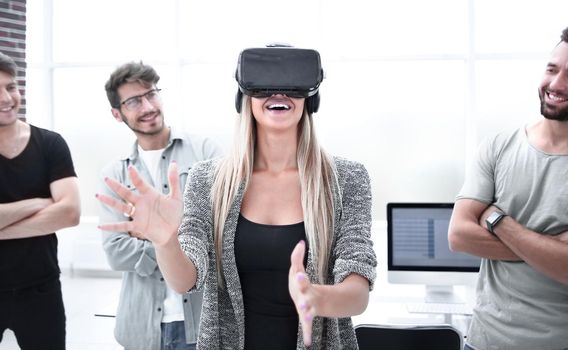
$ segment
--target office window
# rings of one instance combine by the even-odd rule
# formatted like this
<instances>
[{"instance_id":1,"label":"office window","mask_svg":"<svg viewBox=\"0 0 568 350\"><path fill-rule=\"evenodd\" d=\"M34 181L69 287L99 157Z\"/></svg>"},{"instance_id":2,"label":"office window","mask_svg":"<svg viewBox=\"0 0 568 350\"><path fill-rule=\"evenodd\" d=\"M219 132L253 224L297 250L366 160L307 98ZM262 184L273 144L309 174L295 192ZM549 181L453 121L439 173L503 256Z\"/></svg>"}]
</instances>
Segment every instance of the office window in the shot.
<instances>
[{"instance_id":1,"label":"office window","mask_svg":"<svg viewBox=\"0 0 568 350\"><path fill-rule=\"evenodd\" d=\"M407 0L386 2L382 1L356 0L348 3L341 1L323 1L322 6L322 32L323 44L331 58L346 59L361 59L408 56L433 55L464 55L467 48L467 0L441 0L425 1Z\"/></svg>"},{"instance_id":2,"label":"office window","mask_svg":"<svg viewBox=\"0 0 568 350\"><path fill-rule=\"evenodd\" d=\"M557 0L528 1L452 0L378 2L369 0L294 0L283 3L258 0L228 1L167 0L159 2L148 0L79 1L67 0L28 0L28 120L62 133L70 142L78 167L82 192L91 193L98 183L95 176L116 150L121 150L133 139L129 130L112 119L102 86L115 66L130 60L142 60L156 67L160 74L167 122L193 133L212 136L227 149L231 143L234 119L235 69L238 54L242 49L275 41L317 49L321 52L326 78L321 86L321 108L314 118L323 146L332 153L363 162L369 171L373 183L374 219L384 219L384 203L391 201L453 201L462 184L465 170L481 139L505 129L515 128L539 118L536 90L549 53L566 24L564 13L568 13L568 2ZM94 199L83 195L84 215L97 215ZM92 143L100 142L89 135L108 135L94 153Z\"/></svg>"},{"instance_id":3,"label":"office window","mask_svg":"<svg viewBox=\"0 0 568 350\"><path fill-rule=\"evenodd\" d=\"M264 0L231 1L223 0L199 1L179 1L180 24L179 31L181 54L184 59L192 62L205 63L230 63L235 66L238 54L243 48L260 46L274 42L284 42L299 47L318 47L318 41L321 36L320 22L321 18L320 1L308 0L292 0L284 2L268 2Z\"/></svg>"},{"instance_id":4,"label":"office window","mask_svg":"<svg viewBox=\"0 0 568 350\"><path fill-rule=\"evenodd\" d=\"M496 130L503 130L517 128L540 119L540 104L538 96L538 88L545 69L546 59L537 59L535 60L484 60L479 62L477 68L477 119L476 127L479 141L494 134Z\"/></svg>"},{"instance_id":5,"label":"office window","mask_svg":"<svg viewBox=\"0 0 568 350\"><path fill-rule=\"evenodd\" d=\"M176 54L176 2L171 0L165 1L139 0L135 1L114 0L81 1L67 0L53 0L53 58L54 62L67 64L88 63L95 65L104 62L112 62L128 60L175 60Z\"/></svg>"},{"instance_id":6,"label":"office window","mask_svg":"<svg viewBox=\"0 0 568 350\"><path fill-rule=\"evenodd\" d=\"M526 1L502 0L498 1L486 0L475 0L475 45L478 54L493 54L518 55L522 53L536 54L547 53L552 49L552 44L560 40L560 32L566 25L566 14L568 10L568 2L562 0Z\"/></svg>"}]
</instances>

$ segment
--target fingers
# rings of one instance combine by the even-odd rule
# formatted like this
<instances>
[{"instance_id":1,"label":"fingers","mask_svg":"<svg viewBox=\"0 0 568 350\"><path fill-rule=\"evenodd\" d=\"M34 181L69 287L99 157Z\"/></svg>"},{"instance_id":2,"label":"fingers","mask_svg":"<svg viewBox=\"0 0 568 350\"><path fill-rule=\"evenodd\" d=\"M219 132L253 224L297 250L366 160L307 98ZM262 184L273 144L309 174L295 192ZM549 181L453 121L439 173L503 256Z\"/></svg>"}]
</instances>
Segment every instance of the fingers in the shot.
<instances>
[{"instance_id":1,"label":"fingers","mask_svg":"<svg viewBox=\"0 0 568 350\"><path fill-rule=\"evenodd\" d=\"M289 277L290 279L290 291L297 310L302 329L303 338L305 346L310 346L312 341L312 324L316 311L312 301L311 292L311 284L303 266L303 262L305 251L305 241L300 241L294 249L291 255L291 265Z\"/></svg>"},{"instance_id":2,"label":"fingers","mask_svg":"<svg viewBox=\"0 0 568 350\"><path fill-rule=\"evenodd\" d=\"M131 218L134 216L136 209L136 207L130 203L126 203L127 209L127 211L124 211L123 214L126 217Z\"/></svg>"},{"instance_id":3,"label":"fingers","mask_svg":"<svg viewBox=\"0 0 568 350\"><path fill-rule=\"evenodd\" d=\"M96 194L96 198L101 202L108 206L117 210L123 213L131 215L133 212L134 207L129 203L122 202L106 195L100 194ZM98 227L103 230L119 232L124 231L132 231L134 227L132 221L126 221L122 222L98 225Z\"/></svg>"},{"instance_id":4,"label":"fingers","mask_svg":"<svg viewBox=\"0 0 568 350\"><path fill-rule=\"evenodd\" d=\"M136 195L130 190L115 180L111 178L105 178L104 180L108 187L113 191L121 198L128 202L132 203L136 201L135 200ZM120 209L122 208L115 208L114 206L112 207L116 209L123 212L128 212L128 210L126 211Z\"/></svg>"},{"instance_id":5,"label":"fingers","mask_svg":"<svg viewBox=\"0 0 568 350\"><path fill-rule=\"evenodd\" d=\"M295 247L291 255L291 271L296 272L305 272L305 269L303 264L305 252L305 241L301 240Z\"/></svg>"},{"instance_id":6,"label":"fingers","mask_svg":"<svg viewBox=\"0 0 568 350\"><path fill-rule=\"evenodd\" d=\"M137 171L134 166L130 165L128 168L128 173L133 185L137 188L140 193L144 193L151 189L152 187L147 184L142 178Z\"/></svg>"},{"instance_id":7,"label":"fingers","mask_svg":"<svg viewBox=\"0 0 568 350\"><path fill-rule=\"evenodd\" d=\"M97 193L95 196L99 201L107 206L112 208L122 213L130 213L131 209L128 205L129 202L125 202L117 200L116 198L110 197L106 195Z\"/></svg>"},{"instance_id":8,"label":"fingers","mask_svg":"<svg viewBox=\"0 0 568 350\"><path fill-rule=\"evenodd\" d=\"M174 161L170 163L168 170L168 179L170 190L170 197L176 199L181 199L181 191L179 185L179 180L177 163Z\"/></svg>"},{"instance_id":9,"label":"fingers","mask_svg":"<svg viewBox=\"0 0 568 350\"><path fill-rule=\"evenodd\" d=\"M112 197L102 194L95 194L96 198L101 202L106 205L118 211L123 213L127 217L134 215L135 207L129 202L120 201Z\"/></svg>"},{"instance_id":10,"label":"fingers","mask_svg":"<svg viewBox=\"0 0 568 350\"><path fill-rule=\"evenodd\" d=\"M299 273L295 276L299 289L301 295L298 301L297 309L299 318L302 328L304 344L307 346L311 345L312 328L312 324L315 313L314 307L313 306L306 294L310 286L309 281L307 277L304 273Z\"/></svg>"},{"instance_id":11,"label":"fingers","mask_svg":"<svg viewBox=\"0 0 568 350\"><path fill-rule=\"evenodd\" d=\"M126 221L122 222L112 223L106 224L102 224L98 226L99 229L107 231L120 232L126 232L133 231L134 227L132 221Z\"/></svg>"},{"instance_id":12,"label":"fingers","mask_svg":"<svg viewBox=\"0 0 568 350\"><path fill-rule=\"evenodd\" d=\"M133 203L136 203L138 195L117 181L111 178L105 178L104 180L108 187L126 202L119 201L106 195L101 195L97 194L96 197L103 203L113 208L118 211L123 213L124 216L131 217L134 215L136 208ZM137 171L133 166L128 166L128 172L133 184L138 190L141 193L148 191L149 187L146 182L142 179Z\"/></svg>"},{"instance_id":13,"label":"fingers","mask_svg":"<svg viewBox=\"0 0 568 350\"><path fill-rule=\"evenodd\" d=\"M307 346L311 346L312 340L312 320L310 317L309 321L305 320L301 322L302 327L302 331L304 343Z\"/></svg>"}]
</instances>

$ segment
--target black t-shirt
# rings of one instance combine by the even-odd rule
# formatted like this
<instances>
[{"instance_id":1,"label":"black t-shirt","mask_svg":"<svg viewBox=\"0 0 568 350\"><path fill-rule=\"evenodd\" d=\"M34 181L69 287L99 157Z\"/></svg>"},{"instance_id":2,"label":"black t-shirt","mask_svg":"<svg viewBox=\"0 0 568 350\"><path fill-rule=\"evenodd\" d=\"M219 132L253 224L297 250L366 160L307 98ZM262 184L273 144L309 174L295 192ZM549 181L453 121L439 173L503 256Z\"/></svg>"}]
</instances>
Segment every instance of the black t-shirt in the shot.
<instances>
[{"instance_id":1,"label":"black t-shirt","mask_svg":"<svg viewBox=\"0 0 568 350\"><path fill-rule=\"evenodd\" d=\"M57 180L68 177L76 176L68 146L62 137L56 133L30 125L31 132L29 142L21 153L13 159L8 159L0 155L0 203L8 203L31 198L51 198L50 184ZM0 240L0 290L8 290L28 287L48 280L57 277L60 273L57 256L57 239L55 234L49 234L44 236L7 240Z\"/></svg>"},{"instance_id":2,"label":"black t-shirt","mask_svg":"<svg viewBox=\"0 0 568 350\"><path fill-rule=\"evenodd\" d=\"M288 225L265 225L252 222L240 215L237 226L235 241L235 255L243 296L245 320L245 350L268 349L283 350L296 348L299 319L288 289L288 276L291 263L290 256L298 241L306 239L304 223Z\"/></svg>"}]
</instances>

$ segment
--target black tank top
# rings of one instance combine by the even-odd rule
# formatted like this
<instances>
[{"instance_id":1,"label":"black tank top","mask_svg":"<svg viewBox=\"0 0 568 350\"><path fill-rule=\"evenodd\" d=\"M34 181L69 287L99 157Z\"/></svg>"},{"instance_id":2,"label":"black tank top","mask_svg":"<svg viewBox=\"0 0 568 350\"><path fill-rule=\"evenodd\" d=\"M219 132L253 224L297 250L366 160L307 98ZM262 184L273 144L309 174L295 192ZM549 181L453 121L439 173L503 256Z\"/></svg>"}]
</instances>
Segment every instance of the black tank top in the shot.
<instances>
[{"instance_id":1,"label":"black tank top","mask_svg":"<svg viewBox=\"0 0 568 350\"><path fill-rule=\"evenodd\" d=\"M269 225L254 223L240 215L236 229L235 246L236 263L240 279L244 303L245 325L245 350L266 349L296 349L298 326L298 316L288 290L288 276L290 265L290 256L295 245L301 240L305 240L304 222L288 225Z\"/></svg>"}]
</instances>

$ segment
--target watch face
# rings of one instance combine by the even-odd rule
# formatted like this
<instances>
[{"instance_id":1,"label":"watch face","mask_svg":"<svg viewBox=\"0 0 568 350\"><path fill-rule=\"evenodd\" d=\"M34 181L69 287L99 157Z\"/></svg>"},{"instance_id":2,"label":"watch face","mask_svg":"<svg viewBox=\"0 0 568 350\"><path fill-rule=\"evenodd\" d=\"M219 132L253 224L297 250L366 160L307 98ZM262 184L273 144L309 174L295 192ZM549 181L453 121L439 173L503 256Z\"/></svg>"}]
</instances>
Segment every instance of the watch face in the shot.
<instances>
[{"instance_id":1,"label":"watch face","mask_svg":"<svg viewBox=\"0 0 568 350\"><path fill-rule=\"evenodd\" d=\"M506 216L506 215L500 212L494 211L496 212L493 212L487 217L486 222L487 228L490 233L495 234L494 229L495 227L504 216Z\"/></svg>"},{"instance_id":2,"label":"watch face","mask_svg":"<svg viewBox=\"0 0 568 350\"><path fill-rule=\"evenodd\" d=\"M492 212L486 220L488 220L486 221L492 225L493 225L501 218L503 214L495 211L496 212Z\"/></svg>"}]
</instances>

